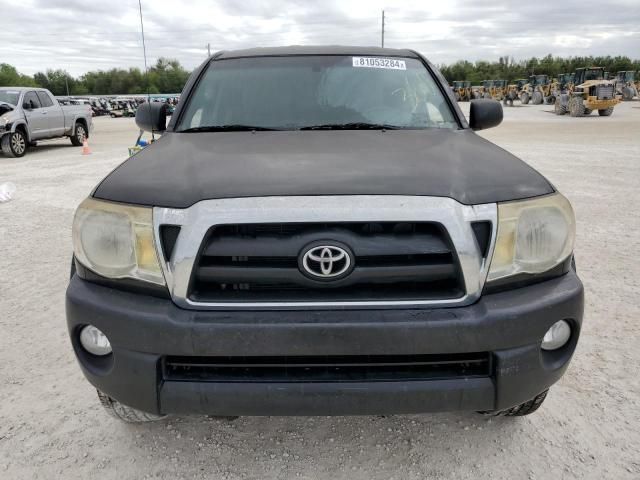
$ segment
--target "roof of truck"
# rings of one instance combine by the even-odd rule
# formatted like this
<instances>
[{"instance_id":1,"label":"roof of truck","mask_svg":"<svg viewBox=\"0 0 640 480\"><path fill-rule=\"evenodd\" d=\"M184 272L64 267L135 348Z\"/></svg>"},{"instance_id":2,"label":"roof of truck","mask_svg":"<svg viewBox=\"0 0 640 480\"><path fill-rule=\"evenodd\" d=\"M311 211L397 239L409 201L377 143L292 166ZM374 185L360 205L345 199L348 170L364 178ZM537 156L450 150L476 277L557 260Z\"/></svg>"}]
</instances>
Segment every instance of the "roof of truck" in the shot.
<instances>
[{"instance_id":1,"label":"roof of truck","mask_svg":"<svg viewBox=\"0 0 640 480\"><path fill-rule=\"evenodd\" d=\"M29 91L47 91L46 89L38 87L27 87L7 86L1 86L0 84L0 89L4 89L9 90L22 92Z\"/></svg>"},{"instance_id":2,"label":"roof of truck","mask_svg":"<svg viewBox=\"0 0 640 480\"><path fill-rule=\"evenodd\" d=\"M418 58L418 55L414 51L406 49L398 49L384 48L369 46L335 46L296 46L274 47L264 47L236 50L222 51L213 56L217 59L238 58L246 57L265 56L309 55L362 55L385 56L398 56Z\"/></svg>"}]
</instances>

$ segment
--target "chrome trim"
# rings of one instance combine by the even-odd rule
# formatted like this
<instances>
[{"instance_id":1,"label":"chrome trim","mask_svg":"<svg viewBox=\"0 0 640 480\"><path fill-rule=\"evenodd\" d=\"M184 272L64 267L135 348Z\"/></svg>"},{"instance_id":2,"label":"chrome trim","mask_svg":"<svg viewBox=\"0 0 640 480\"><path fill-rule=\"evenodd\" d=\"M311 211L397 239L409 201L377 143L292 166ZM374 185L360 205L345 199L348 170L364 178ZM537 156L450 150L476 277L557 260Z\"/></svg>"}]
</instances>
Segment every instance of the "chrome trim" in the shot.
<instances>
[{"instance_id":1,"label":"chrome trim","mask_svg":"<svg viewBox=\"0 0 640 480\"><path fill-rule=\"evenodd\" d=\"M161 246L159 230L160 225L178 225L182 227L170 259L166 262L163 254L158 254L172 299L178 306L189 309L290 309L347 307L360 308L366 307L461 306L473 303L480 297L487 275L489 262L493 254L497 225L497 204L487 204L468 206L449 198L439 197L355 195L351 196L325 196L259 197L224 199L201 201L185 209L155 207L153 211L154 230L157 245ZM413 222L425 221L441 223L447 230L456 250L464 279L466 294L459 298L440 300L313 302L194 302L188 298L188 289L194 264L205 235L212 226L221 224L266 223L360 222L402 221ZM476 221L490 221L492 225L491 244L487 258L483 259L470 224Z\"/></svg>"}]
</instances>

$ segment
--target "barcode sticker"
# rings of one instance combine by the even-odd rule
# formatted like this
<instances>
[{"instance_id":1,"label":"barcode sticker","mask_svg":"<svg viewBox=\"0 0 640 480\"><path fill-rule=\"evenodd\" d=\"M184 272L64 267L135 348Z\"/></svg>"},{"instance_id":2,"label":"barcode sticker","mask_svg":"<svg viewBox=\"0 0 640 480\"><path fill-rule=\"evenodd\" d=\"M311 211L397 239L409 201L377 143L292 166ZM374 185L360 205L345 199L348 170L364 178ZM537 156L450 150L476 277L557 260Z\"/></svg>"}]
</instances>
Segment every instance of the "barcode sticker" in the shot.
<instances>
[{"instance_id":1,"label":"barcode sticker","mask_svg":"<svg viewBox=\"0 0 640 480\"><path fill-rule=\"evenodd\" d=\"M392 58L368 57L352 57L353 67L376 68L389 69L402 70L406 70L406 64L404 60L400 60Z\"/></svg>"}]
</instances>

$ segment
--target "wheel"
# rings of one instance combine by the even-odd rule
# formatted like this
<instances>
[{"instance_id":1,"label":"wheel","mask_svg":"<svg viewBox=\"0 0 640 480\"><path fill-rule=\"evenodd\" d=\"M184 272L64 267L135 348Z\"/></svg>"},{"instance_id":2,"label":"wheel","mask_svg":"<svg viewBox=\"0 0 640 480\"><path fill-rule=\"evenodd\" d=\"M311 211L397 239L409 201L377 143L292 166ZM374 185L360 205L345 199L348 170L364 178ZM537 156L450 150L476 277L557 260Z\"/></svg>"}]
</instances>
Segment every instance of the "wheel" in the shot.
<instances>
[{"instance_id":1,"label":"wheel","mask_svg":"<svg viewBox=\"0 0 640 480\"><path fill-rule=\"evenodd\" d=\"M557 115L563 115L567 112L567 108L564 104L563 106L559 98L556 98L554 106L554 113Z\"/></svg>"},{"instance_id":2,"label":"wheel","mask_svg":"<svg viewBox=\"0 0 640 480\"><path fill-rule=\"evenodd\" d=\"M457 92L454 93L455 97L455 99L458 103L459 102L461 101L461 97L459 93Z\"/></svg>"},{"instance_id":3,"label":"wheel","mask_svg":"<svg viewBox=\"0 0 640 480\"><path fill-rule=\"evenodd\" d=\"M101 392L97 391L100 402L109 415L122 421L128 423L144 423L159 420L165 417L141 411L131 407L124 405L116 400Z\"/></svg>"},{"instance_id":4,"label":"wheel","mask_svg":"<svg viewBox=\"0 0 640 480\"><path fill-rule=\"evenodd\" d=\"M602 116L608 116L612 115L614 108L612 107L610 107L606 109L602 109L598 110L599 115Z\"/></svg>"},{"instance_id":5,"label":"wheel","mask_svg":"<svg viewBox=\"0 0 640 480\"><path fill-rule=\"evenodd\" d=\"M3 135L0 143L2 152L5 156L18 158L24 156L26 152L28 143L24 133L20 130L16 130L15 132Z\"/></svg>"},{"instance_id":6,"label":"wheel","mask_svg":"<svg viewBox=\"0 0 640 480\"><path fill-rule=\"evenodd\" d=\"M492 98L490 93L486 92L483 94L483 98L486 99L490 99Z\"/></svg>"},{"instance_id":7,"label":"wheel","mask_svg":"<svg viewBox=\"0 0 640 480\"><path fill-rule=\"evenodd\" d=\"M539 105L543 103L544 99L544 98L541 92L537 91L534 91L532 97L532 103L535 105Z\"/></svg>"},{"instance_id":8,"label":"wheel","mask_svg":"<svg viewBox=\"0 0 640 480\"><path fill-rule=\"evenodd\" d=\"M507 409L498 411L484 411L479 413L490 416L523 416L531 414L538 410L544 401L548 393L548 389L534 397L534 398L523 403Z\"/></svg>"},{"instance_id":9,"label":"wheel","mask_svg":"<svg viewBox=\"0 0 640 480\"><path fill-rule=\"evenodd\" d=\"M520 95L520 99L522 104L526 104L525 105L529 103L530 97L528 93L529 92L522 92Z\"/></svg>"},{"instance_id":10,"label":"wheel","mask_svg":"<svg viewBox=\"0 0 640 480\"><path fill-rule=\"evenodd\" d=\"M74 146L82 146L85 140L88 136L85 126L82 123L78 122L75 125L74 132L70 138L71 142Z\"/></svg>"},{"instance_id":11,"label":"wheel","mask_svg":"<svg viewBox=\"0 0 640 480\"><path fill-rule=\"evenodd\" d=\"M555 103L555 96L551 95L549 96L544 98L544 103L548 105L556 104Z\"/></svg>"},{"instance_id":12,"label":"wheel","mask_svg":"<svg viewBox=\"0 0 640 480\"><path fill-rule=\"evenodd\" d=\"M569 101L568 107L570 116L575 117L581 117L585 114L585 109L582 98L578 97L572 97Z\"/></svg>"},{"instance_id":13,"label":"wheel","mask_svg":"<svg viewBox=\"0 0 640 480\"><path fill-rule=\"evenodd\" d=\"M591 114L593 110L591 109L589 109L585 107L584 110L584 115L587 116L585 115L589 115Z\"/></svg>"},{"instance_id":14,"label":"wheel","mask_svg":"<svg viewBox=\"0 0 640 480\"><path fill-rule=\"evenodd\" d=\"M634 97L634 93L633 89L627 86L625 86L622 90L622 97L624 101L628 101L630 100Z\"/></svg>"}]
</instances>

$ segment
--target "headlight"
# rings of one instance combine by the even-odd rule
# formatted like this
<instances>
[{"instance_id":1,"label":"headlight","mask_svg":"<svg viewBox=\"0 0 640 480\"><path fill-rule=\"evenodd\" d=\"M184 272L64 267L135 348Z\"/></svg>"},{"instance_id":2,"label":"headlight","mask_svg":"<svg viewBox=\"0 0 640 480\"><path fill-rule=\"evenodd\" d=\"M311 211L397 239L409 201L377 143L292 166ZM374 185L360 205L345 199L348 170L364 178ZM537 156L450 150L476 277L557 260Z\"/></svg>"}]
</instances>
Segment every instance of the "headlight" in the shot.
<instances>
[{"instance_id":1,"label":"headlight","mask_svg":"<svg viewBox=\"0 0 640 480\"><path fill-rule=\"evenodd\" d=\"M527 200L498 204L498 226L494 252L489 271L487 280L492 281L519 274L536 274L544 272L556 266L568 258L572 254L575 237L575 220L573 211L567 199L558 194Z\"/></svg>"},{"instance_id":2,"label":"headlight","mask_svg":"<svg viewBox=\"0 0 640 480\"><path fill-rule=\"evenodd\" d=\"M165 285L155 246L151 208L112 203L88 198L77 209L73 225L73 236L74 252L76 259L86 267L100 275L109 278L133 278L161 285Z\"/></svg>"}]
</instances>

